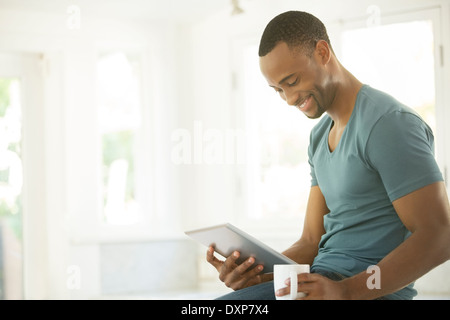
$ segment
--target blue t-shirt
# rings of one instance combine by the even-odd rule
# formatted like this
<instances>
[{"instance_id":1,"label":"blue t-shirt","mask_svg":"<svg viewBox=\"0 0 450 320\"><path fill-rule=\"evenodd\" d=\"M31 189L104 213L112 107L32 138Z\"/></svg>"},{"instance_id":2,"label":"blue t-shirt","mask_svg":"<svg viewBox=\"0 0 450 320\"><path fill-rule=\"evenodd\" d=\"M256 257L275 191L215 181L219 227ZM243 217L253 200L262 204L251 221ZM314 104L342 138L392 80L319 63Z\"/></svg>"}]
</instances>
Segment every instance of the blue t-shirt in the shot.
<instances>
[{"instance_id":1,"label":"blue t-shirt","mask_svg":"<svg viewBox=\"0 0 450 320\"><path fill-rule=\"evenodd\" d=\"M432 131L416 112L400 103L388 95L365 85L359 91L353 111L337 147L331 153L328 143L328 136L333 123L332 119L326 114L312 130L308 152L313 186L319 185L330 212L324 216L325 233L320 240L318 253L310 270L327 270L337 272L348 277L367 270L368 266L376 264L406 239L410 234L399 218L392 204L393 201L431 183L444 180L434 157L434 139ZM394 299L412 299L417 293L412 284L389 296Z\"/></svg>"}]
</instances>

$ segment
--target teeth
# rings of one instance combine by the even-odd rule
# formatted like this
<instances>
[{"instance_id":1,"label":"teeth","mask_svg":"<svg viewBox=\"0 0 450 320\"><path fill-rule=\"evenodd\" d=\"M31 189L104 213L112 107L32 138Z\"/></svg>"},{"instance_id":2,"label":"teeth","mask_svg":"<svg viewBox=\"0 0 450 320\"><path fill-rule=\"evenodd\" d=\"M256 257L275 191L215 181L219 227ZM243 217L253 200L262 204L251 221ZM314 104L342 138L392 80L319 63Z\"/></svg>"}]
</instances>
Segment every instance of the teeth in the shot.
<instances>
[{"instance_id":1,"label":"teeth","mask_svg":"<svg viewBox=\"0 0 450 320\"><path fill-rule=\"evenodd\" d=\"M308 99L309 98L305 99L305 101L300 105L297 107L301 109L304 108L308 100Z\"/></svg>"}]
</instances>

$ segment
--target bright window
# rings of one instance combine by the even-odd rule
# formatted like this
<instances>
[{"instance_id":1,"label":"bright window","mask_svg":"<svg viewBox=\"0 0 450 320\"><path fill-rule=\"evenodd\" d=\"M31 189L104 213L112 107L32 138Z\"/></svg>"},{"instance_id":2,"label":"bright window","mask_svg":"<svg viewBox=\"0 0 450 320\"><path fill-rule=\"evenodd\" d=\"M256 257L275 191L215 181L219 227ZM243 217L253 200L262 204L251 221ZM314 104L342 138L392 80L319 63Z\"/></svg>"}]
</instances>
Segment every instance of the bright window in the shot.
<instances>
[{"instance_id":1,"label":"bright window","mask_svg":"<svg viewBox=\"0 0 450 320\"><path fill-rule=\"evenodd\" d=\"M342 36L340 59L347 68L358 78L365 83L390 94L403 103L417 111L433 130L435 138L435 153L437 161L444 175L446 171L446 150L445 134L446 130L445 115L446 104L443 99L445 87L441 86L443 67L439 64L442 53L439 46L440 42L439 12L431 10L391 16L381 13L385 23L363 28L352 23L345 24Z\"/></svg>"},{"instance_id":2,"label":"bright window","mask_svg":"<svg viewBox=\"0 0 450 320\"><path fill-rule=\"evenodd\" d=\"M23 283L22 216L22 187L23 183L22 148L22 112L20 95L21 83L19 79L15 78L0 78L0 299L23 299Z\"/></svg>"},{"instance_id":3,"label":"bright window","mask_svg":"<svg viewBox=\"0 0 450 320\"><path fill-rule=\"evenodd\" d=\"M381 25L369 28L354 29L343 32L342 39L342 63L348 69L361 81L390 94L400 101L416 110L436 133L435 92L434 41L432 21L428 20Z\"/></svg>"},{"instance_id":4,"label":"bright window","mask_svg":"<svg viewBox=\"0 0 450 320\"><path fill-rule=\"evenodd\" d=\"M140 70L141 66L138 58L132 55L121 52L114 52L100 56L97 65L97 79L99 122L102 156L102 181L103 197L102 201L103 213L103 221L108 224L121 225L128 225L138 223L142 218L142 214L137 196L137 180L139 175L137 165L140 153L141 119L141 96L140 89L141 83Z\"/></svg>"}]
</instances>

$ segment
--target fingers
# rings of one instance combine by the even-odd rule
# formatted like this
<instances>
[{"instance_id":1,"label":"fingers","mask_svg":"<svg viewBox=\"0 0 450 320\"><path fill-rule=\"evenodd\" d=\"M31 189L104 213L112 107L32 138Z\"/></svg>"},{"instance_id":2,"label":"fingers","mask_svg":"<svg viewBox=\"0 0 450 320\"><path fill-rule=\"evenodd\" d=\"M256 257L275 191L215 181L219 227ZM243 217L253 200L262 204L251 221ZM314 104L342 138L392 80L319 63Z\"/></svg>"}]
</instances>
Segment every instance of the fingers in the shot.
<instances>
[{"instance_id":1,"label":"fingers","mask_svg":"<svg viewBox=\"0 0 450 320\"><path fill-rule=\"evenodd\" d=\"M255 260L252 256L239 264L235 263L240 258L240 253L236 251L232 254L224 261L217 259L214 255L214 249L211 245L207 251L206 257L208 262L214 266L219 273L219 278L226 286L235 290L243 288L252 285L260 283L264 280L271 278L273 278L273 275L263 276L259 275L263 269L263 265L258 265L253 268Z\"/></svg>"},{"instance_id":2,"label":"fingers","mask_svg":"<svg viewBox=\"0 0 450 320\"><path fill-rule=\"evenodd\" d=\"M223 267L221 271L221 276L223 276L223 274L235 269L237 265L236 262L237 258L238 259L240 255L240 253L236 251L226 259L223 265Z\"/></svg>"},{"instance_id":3,"label":"fingers","mask_svg":"<svg viewBox=\"0 0 450 320\"><path fill-rule=\"evenodd\" d=\"M265 282L273 280L273 273L265 273L261 274L258 274L252 278L248 280L248 281L245 286L247 286L245 287L251 286ZM253 270L251 271L255 271L257 270Z\"/></svg>"},{"instance_id":4,"label":"fingers","mask_svg":"<svg viewBox=\"0 0 450 320\"><path fill-rule=\"evenodd\" d=\"M263 266L259 265L253 268L255 261L254 257L250 257L239 265L234 268L231 272L228 272L228 268L223 274L221 280L229 287L233 289L242 288L251 284L261 283L261 279L255 277L263 270Z\"/></svg>"},{"instance_id":5,"label":"fingers","mask_svg":"<svg viewBox=\"0 0 450 320\"><path fill-rule=\"evenodd\" d=\"M211 264L219 271L224 263L224 262L218 259L214 256L214 247L210 246L207 251L206 257L207 261Z\"/></svg>"},{"instance_id":6,"label":"fingers","mask_svg":"<svg viewBox=\"0 0 450 320\"><path fill-rule=\"evenodd\" d=\"M321 276L317 274L307 273L302 273L297 276L298 285L298 292L302 292L306 294L307 294L314 289L315 283L316 281L320 279ZM277 296L282 296L290 294L290 278L286 279L285 283L287 287L277 290L276 295Z\"/></svg>"}]
</instances>

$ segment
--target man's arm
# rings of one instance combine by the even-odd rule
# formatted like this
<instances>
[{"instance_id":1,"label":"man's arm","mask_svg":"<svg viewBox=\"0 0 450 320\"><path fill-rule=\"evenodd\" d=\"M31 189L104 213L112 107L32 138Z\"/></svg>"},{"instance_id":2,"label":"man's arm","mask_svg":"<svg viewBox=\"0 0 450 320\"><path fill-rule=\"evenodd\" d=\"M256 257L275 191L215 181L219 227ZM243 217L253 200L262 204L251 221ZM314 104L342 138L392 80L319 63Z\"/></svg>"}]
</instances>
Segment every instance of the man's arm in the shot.
<instances>
[{"instance_id":1,"label":"man's arm","mask_svg":"<svg viewBox=\"0 0 450 320\"><path fill-rule=\"evenodd\" d=\"M419 189L393 202L395 210L406 227L412 234L408 239L379 262L381 288L369 290L366 284L367 277L371 274L363 273L348 279L348 286L353 297L360 299L366 298L371 299L397 291L421 277L435 267L450 259L450 207L444 182L438 182Z\"/></svg>"},{"instance_id":2,"label":"man's arm","mask_svg":"<svg viewBox=\"0 0 450 320\"><path fill-rule=\"evenodd\" d=\"M324 233L323 220L323 216L329 211L326 205L325 200L319 187L314 185L310 191L307 208L305 215L304 229L301 238L293 245L282 253L298 263L311 264L314 258L317 254L318 246L321 237ZM239 265L235 263L239 256L239 252L235 252L224 261L220 260L214 256L214 247L209 247L206 257L208 262L214 266L219 273L219 278L226 286L236 290L271 280L273 278L272 274L261 274L262 268L258 269L259 265L252 269L255 260L251 257Z\"/></svg>"},{"instance_id":3,"label":"man's arm","mask_svg":"<svg viewBox=\"0 0 450 320\"><path fill-rule=\"evenodd\" d=\"M317 255L319 242L322 236L325 232L323 222L323 216L329 212L323 194L318 186L313 186L310 191L305 218L303 231L300 239L289 248L283 254L300 264L312 264L314 259Z\"/></svg>"},{"instance_id":4,"label":"man's arm","mask_svg":"<svg viewBox=\"0 0 450 320\"><path fill-rule=\"evenodd\" d=\"M443 182L437 182L415 191L393 202L396 211L402 221L411 232L411 236L379 262L381 289L368 289L367 281L371 274L364 271L354 276L336 283L317 274L300 274L297 281L305 283L299 284L299 290L308 294L304 299L374 299L398 291L425 274L432 269L450 259L450 208L445 186Z\"/></svg>"}]
</instances>

